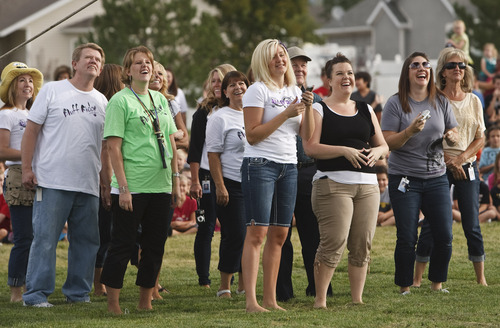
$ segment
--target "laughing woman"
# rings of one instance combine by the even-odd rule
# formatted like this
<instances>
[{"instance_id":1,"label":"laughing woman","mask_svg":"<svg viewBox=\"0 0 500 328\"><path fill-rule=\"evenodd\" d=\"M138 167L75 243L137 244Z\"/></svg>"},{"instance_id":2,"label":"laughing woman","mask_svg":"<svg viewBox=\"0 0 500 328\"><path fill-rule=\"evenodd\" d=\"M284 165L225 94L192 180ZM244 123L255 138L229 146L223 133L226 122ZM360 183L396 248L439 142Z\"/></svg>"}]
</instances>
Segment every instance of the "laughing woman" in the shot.
<instances>
[{"instance_id":1,"label":"laughing woman","mask_svg":"<svg viewBox=\"0 0 500 328\"><path fill-rule=\"evenodd\" d=\"M312 134L313 126L312 108L313 92L302 92L296 85L295 77L286 48L279 40L268 39L259 43L252 56L251 66L256 80L248 89L243 98L243 110L247 142L241 171L243 192L245 197L245 209L247 229L242 258L243 277L246 290L246 312L265 312L266 308L284 310L276 302L276 285L282 247L291 224L297 191L297 174L296 135L300 133L304 140L309 140ZM256 285L259 265L261 245L267 236L263 254L264 284L263 307L258 304L256 297Z\"/></svg>"},{"instance_id":2,"label":"laughing woman","mask_svg":"<svg viewBox=\"0 0 500 328\"><path fill-rule=\"evenodd\" d=\"M43 77L41 72L33 68L29 68L25 63L13 62L6 66L1 74L0 97L5 104L0 110L0 161L5 161L9 168L5 182L5 191L4 196L9 206L14 235L14 245L11 251L8 266L8 284L11 290L11 302L22 302L22 288L25 284L28 259L33 236L32 221L32 206L34 192L25 189L22 184L21 175L21 142L25 129L29 110L43 82Z\"/></svg>"},{"instance_id":3,"label":"laughing woman","mask_svg":"<svg viewBox=\"0 0 500 328\"><path fill-rule=\"evenodd\" d=\"M108 296L108 312L121 314L119 298L127 265L134 251L138 226L143 226L140 241L142 250L137 275L136 283L140 288L140 298L138 308L146 310L152 309L151 299L162 260L168 227L168 213L172 197L178 199L179 193L174 134L177 131L166 99L160 92L147 90L153 73L153 55L146 47L140 46L128 50L124 58L122 81L128 86L113 96L108 104L104 132L114 173L112 180L112 199L113 223L112 238L101 276L101 282L106 285Z\"/></svg>"},{"instance_id":4,"label":"laughing woman","mask_svg":"<svg viewBox=\"0 0 500 328\"><path fill-rule=\"evenodd\" d=\"M397 239L395 253L395 284L399 286L401 295L408 295L413 281L413 271L416 254L417 232L420 209L429 223L434 243L434 249L430 258L429 275L432 290L442 290L442 282L447 281L448 265L451 257L452 245L452 220L451 203L443 149L443 138L450 145L455 145L458 138L456 126L457 122L447 99L439 93L434 83L434 74L430 63L425 53L415 52L406 59L401 70L398 93L390 97L384 108L382 119L382 132L391 151L389 159L389 192L397 226Z\"/></svg>"},{"instance_id":5,"label":"laughing woman","mask_svg":"<svg viewBox=\"0 0 500 328\"><path fill-rule=\"evenodd\" d=\"M480 185L479 174L476 162L476 154L484 144L484 133L485 127L480 99L472 93L473 79L473 69L467 65L467 56L462 50L453 48L446 48L441 51L438 61L437 70L437 86L448 98L458 123L459 141L453 148L443 143L449 183L454 185L461 214L461 221L467 242L469 259L473 264L478 284L487 285L484 270L485 253L479 220L479 201ZM424 221L418 242L416 266L415 270L414 285L419 286L432 249L432 238L430 234L428 221Z\"/></svg>"},{"instance_id":6,"label":"laughing woman","mask_svg":"<svg viewBox=\"0 0 500 328\"><path fill-rule=\"evenodd\" d=\"M245 138L242 104L242 98L247 89L249 83L244 74L238 71L227 73L222 82L221 108L213 114L207 124L206 135L206 141L210 171L216 187L216 212L221 225L221 238L219 252L219 263L218 267L221 277L221 281L217 296L227 298L231 297L230 284L234 273L241 272L241 256L246 232L244 210L244 201L241 186L241 177L240 170L243 157ZM240 274L239 284L237 292L242 293L244 289L242 278Z\"/></svg>"},{"instance_id":7,"label":"laughing woman","mask_svg":"<svg viewBox=\"0 0 500 328\"><path fill-rule=\"evenodd\" d=\"M332 93L322 101L313 105L315 126L313 136L304 146L307 154L317 159L318 172L314 175L311 204L318 221L320 240L314 264L314 275L316 286L315 308L326 308L327 289L336 268L341 259L345 246L349 249L348 268L352 301L357 304L363 303L362 298L369 260L372 240L375 232L380 196L374 166L377 160L387 154L388 148L379 126L377 118L372 108L365 103L350 100L354 84L354 73L350 61L339 52L335 57L326 63L325 69Z\"/></svg>"}]
</instances>

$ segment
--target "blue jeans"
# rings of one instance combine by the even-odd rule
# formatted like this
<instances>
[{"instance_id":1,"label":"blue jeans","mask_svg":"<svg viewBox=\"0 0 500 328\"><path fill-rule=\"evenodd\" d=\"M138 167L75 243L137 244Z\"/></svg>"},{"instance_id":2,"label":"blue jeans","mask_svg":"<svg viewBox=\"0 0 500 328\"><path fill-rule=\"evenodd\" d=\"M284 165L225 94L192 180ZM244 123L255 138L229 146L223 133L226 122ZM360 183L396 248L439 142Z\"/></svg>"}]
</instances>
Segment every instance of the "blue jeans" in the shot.
<instances>
[{"instance_id":1,"label":"blue jeans","mask_svg":"<svg viewBox=\"0 0 500 328\"><path fill-rule=\"evenodd\" d=\"M203 196L200 200L200 208L205 211L205 222L199 223L194 244L194 254L199 285L210 285L211 283L209 269L210 269L211 253L211 243L213 238L216 221L216 202L215 185L212 180L209 171L200 168L199 175L200 182L209 179L210 181L210 193L204 193Z\"/></svg>"},{"instance_id":2,"label":"blue jeans","mask_svg":"<svg viewBox=\"0 0 500 328\"><path fill-rule=\"evenodd\" d=\"M242 176L242 187L245 198L245 209L247 225L254 225L267 226L272 225L286 227L290 227L293 215L296 200L297 188L297 169L295 164L286 164L278 163L262 158L252 157L250 158L244 157L241 170Z\"/></svg>"},{"instance_id":3,"label":"blue jeans","mask_svg":"<svg viewBox=\"0 0 500 328\"><path fill-rule=\"evenodd\" d=\"M55 284L56 248L60 234L66 221L68 222L68 238L69 242L67 279L62 288L63 293L70 302L82 302L89 301L89 293L92 287L95 261L99 243L98 217L99 197L84 193L52 189L38 187L33 209L33 229L34 237L30 252L26 282L27 291L23 296L24 302L31 305L47 302L47 297L54 292Z\"/></svg>"},{"instance_id":4,"label":"blue jeans","mask_svg":"<svg viewBox=\"0 0 500 328\"><path fill-rule=\"evenodd\" d=\"M221 225L221 238L219 252L219 261L218 268L220 272L230 273L241 272L241 259L244 241L246 234L246 225L243 194L241 188L241 183L236 181L224 178L224 183L229 195L229 203L225 206L221 206L217 205L217 215Z\"/></svg>"},{"instance_id":5,"label":"blue jeans","mask_svg":"<svg viewBox=\"0 0 500 328\"><path fill-rule=\"evenodd\" d=\"M447 172L449 183L451 186L453 183L461 215L461 221L465 236L467 240L469 260L473 262L483 262L485 259L485 255L482 236L478 217L479 213L479 198L480 186L479 173L476 165L473 163L474 172L476 178L471 181L468 174L469 165L464 165L463 168L467 176L467 180L455 180L451 172ZM428 262L433 248L433 241L429 223L425 219L418 241L416 256L417 261L422 262Z\"/></svg>"},{"instance_id":6,"label":"blue jeans","mask_svg":"<svg viewBox=\"0 0 500 328\"><path fill-rule=\"evenodd\" d=\"M436 178L424 179L409 177L409 185L405 193L399 191L398 188L402 175L389 175L389 193L396 221L397 233L397 239L395 253L395 284L401 287L407 287L412 285L415 259L415 247L417 242L418 230L419 210L421 209L426 218L429 222L434 243L434 249L430 258L429 273L429 279L433 282L443 282L447 280L448 267L452 251L452 216L448 180L445 174Z\"/></svg>"},{"instance_id":7,"label":"blue jeans","mask_svg":"<svg viewBox=\"0 0 500 328\"><path fill-rule=\"evenodd\" d=\"M32 216L33 207L29 206L9 206L11 217L11 222L14 235L13 241L14 245L10 254L8 268L8 285L14 287L20 287L25 284L28 261L31 244L33 239Z\"/></svg>"}]
</instances>

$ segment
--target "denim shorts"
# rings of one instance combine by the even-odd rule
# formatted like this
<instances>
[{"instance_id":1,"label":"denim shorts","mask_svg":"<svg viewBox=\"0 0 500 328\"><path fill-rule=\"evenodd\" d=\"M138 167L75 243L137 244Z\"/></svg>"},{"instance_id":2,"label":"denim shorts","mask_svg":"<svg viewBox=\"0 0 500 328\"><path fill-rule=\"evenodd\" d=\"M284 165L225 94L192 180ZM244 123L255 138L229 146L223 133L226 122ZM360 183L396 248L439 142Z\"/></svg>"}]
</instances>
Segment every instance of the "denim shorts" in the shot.
<instances>
[{"instance_id":1,"label":"denim shorts","mask_svg":"<svg viewBox=\"0 0 500 328\"><path fill-rule=\"evenodd\" d=\"M243 159L241 170L242 178L242 186L245 202L246 225L270 226L270 225L286 227L290 227L294 210L297 191L297 171L296 164L288 164L278 163L259 157L250 157Z\"/></svg>"}]
</instances>

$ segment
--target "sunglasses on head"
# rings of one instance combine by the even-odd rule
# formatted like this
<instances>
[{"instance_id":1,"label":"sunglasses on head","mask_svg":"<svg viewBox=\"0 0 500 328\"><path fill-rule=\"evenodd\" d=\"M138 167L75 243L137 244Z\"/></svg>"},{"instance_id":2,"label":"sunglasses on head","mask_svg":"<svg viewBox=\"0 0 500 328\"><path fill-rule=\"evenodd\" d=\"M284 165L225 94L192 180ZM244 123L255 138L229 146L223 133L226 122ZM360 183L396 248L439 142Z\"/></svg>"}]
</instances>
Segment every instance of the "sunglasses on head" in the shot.
<instances>
[{"instance_id":1,"label":"sunglasses on head","mask_svg":"<svg viewBox=\"0 0 500 328\"><path fill-rule=\"evenodd\" d=\"M451 69L455 69L458 64L459 69L465 69L467 65L463 62L449 62L444 65L444 68L449 70Z\"/></svg>"},{"instance_id":2,"label":"sunglasses on head","mask_svg":"<svg viewBox=\"0 0 500 328\"><path fill-rule=\"evenodd\" d=\"M412 69L419 69L420 67L421 66L426 69L430 69L431 67L431 66L430 62L426 61L425 61L421 63L417 62L413 62L408 66Z\"/></svg>"}]
</instances>

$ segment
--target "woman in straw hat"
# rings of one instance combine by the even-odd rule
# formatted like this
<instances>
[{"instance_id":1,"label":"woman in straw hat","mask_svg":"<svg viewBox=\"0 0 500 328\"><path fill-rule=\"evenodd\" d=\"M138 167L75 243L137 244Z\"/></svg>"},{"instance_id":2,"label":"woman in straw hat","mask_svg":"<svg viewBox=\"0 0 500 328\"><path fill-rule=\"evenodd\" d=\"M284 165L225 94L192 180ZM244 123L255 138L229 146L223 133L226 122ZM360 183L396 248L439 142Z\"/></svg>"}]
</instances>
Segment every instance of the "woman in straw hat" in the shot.
<instances>
[{"instance_id":1,"label":"woman in straw hat","mask_svg":"<svg viewBox=\"0 0 500 328\"><path fill-rule=\"evenodd\" d=\"M0 98L5 104L0 108L0 161L6 161L8 169L4 186L5 199L9 206L14 234L14 246L11 251L8 268L8 284L11 289L11 302L20 302L22 298L22 287L25 283L29 252L33 236L32 223L32 213L33 191L28 191L22 186L21 165L21 142L27 121L28 112L43 82L43 75L39 70L32 68L21 62L12 62L4 68L1 75Z\"/></svg>"}]
</instances>

